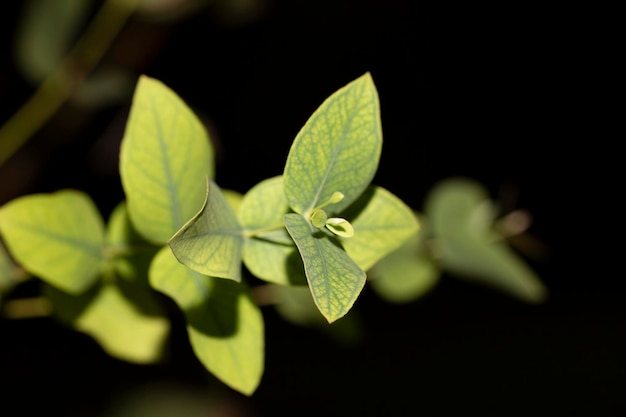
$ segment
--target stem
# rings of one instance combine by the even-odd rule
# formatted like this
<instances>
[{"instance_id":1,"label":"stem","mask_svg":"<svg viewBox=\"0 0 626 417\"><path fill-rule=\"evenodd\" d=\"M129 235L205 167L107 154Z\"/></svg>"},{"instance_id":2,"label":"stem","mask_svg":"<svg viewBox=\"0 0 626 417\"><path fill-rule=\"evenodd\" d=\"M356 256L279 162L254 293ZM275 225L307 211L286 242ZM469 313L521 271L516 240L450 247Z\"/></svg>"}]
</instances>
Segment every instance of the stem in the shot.
<instances>
[{"instance_id":1,"label":"stem","mask_svg":"<svg viewBox=\"0 0 626 417\"><path fill-rule=\"evenodd\" d=\"M49 75L40 85L35 92L0 129L0 166L26 143L30 137L46 123L67 100L75 89L93 69L103 56L136 8L139 0L106 0L80 39L56 70Z\"/></svg>"},{"instance_id":2,"label":"stem","mask_svg":"<svg viewBox=\"0 0 626 417\"><path fill-rule=\"evenodd\" d=\"M280 224L274 224L274 225L263 228L252 230L244 230L243 233L245 237L251 238L258 237L264 234L272 232L278 230L282 229L285 227L283 223L278 223Z\"/></svg>"}]
</instances>

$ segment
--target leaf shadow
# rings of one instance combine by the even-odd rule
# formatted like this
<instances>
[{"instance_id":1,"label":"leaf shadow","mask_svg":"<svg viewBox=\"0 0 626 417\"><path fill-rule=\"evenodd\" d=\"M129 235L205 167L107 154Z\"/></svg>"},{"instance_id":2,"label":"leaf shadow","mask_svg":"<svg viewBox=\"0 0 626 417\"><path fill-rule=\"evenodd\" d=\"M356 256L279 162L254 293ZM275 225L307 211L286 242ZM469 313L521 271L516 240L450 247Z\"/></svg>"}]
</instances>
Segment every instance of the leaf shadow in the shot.
<instances>
[{"instance_id":1,"label":"leaf shadow","mask_svg":"<svg viewBox=\"0 0 626 417\"><path fill-rule=\"evenodd\" d=\"M285 259L285 267L288 273L289 285L296 286L306 286L307 283L304 266L301 256L296 247L294 246L293 250Z\"/></svg>"},{"instance_id":2,"label":"leaf shadow","mask_svg":"<svg viewBox=\"0 0 626 417\"><path fill-rule=\"evenodd\" d=\"M373 199L376 192L376 186L368 186L364 191L351 205L346 208L340 213L336 214L346 218L349 222L354 222L359 216L367 207L372 199Z\"/></svg>"},{"instance_id":3,"label":"leaf shadow","mask_svg":"<svg viewBox=\"0 0 626 417\"><path fill-rule=\"evenodd\" d=\"M240 323L239 316L238 306L244 297L249 297L246 287L240 283L226 279L204 276L202 277L207 280L208 296L204 298L202 302L184 311L189 325L199 332L211 337L227 338L236 334Z\"/></svg>"}]
</instances>

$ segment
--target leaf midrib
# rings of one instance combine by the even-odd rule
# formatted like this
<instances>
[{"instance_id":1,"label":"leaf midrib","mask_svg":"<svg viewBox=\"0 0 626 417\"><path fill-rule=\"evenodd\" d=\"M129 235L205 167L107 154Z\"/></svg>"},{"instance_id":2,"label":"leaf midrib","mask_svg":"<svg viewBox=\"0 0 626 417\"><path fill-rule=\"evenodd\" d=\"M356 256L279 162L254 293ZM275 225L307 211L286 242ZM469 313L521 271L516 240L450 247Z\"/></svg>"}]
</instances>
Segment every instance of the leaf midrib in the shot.
<instances>
[{"instance_id":1,"label":"leaf midrib","mask_svg":"<svg viewBox=\"0 0 626 417\"><path fill-rule=\"evenodd\" d=\"M333 151L331 154L331 159L327 166L322 179L316 192L313 200L308 208L305 212L307 215L313 211L317 206L321 193L324 188L329 176L337 161L337 156L343 148L342 144L346 141L348 128L351 127L356 113L362 106L352 106L348 119L349 122L344 124L338 145L334 147ZM328 119L327 114L323 114L325 123L328 131L332 130L328 128ZM345 91L341 98L345 100L347 92ZM362 95L362 89L358 95L359 99ZM361 100L355 100L357 103ZM337 192L342 190L333 190Z\"/></svg>"},{"instance_id":2,"label":"leaf midrib","mask_svg":"<svg viewBox=\"0 0 626 417\"><path fill-rule=\"evenodd\" d=\"M71 247L83 250L89 255L96 258L104 259L102 251L103 247L101 244L97 246L78 239L55 233L47 229L42 229L27 223L17 222L12 222L14 226L24 229L32 233L42 235L52 240L61 242Z\"/></svg>"},{"instance_id":3,"label":"leaf midrib","mask_svg":"<svg viewBox=\"0 0 626 417\"><path fill-rule=\"evenodd\" d=\"M172 222L172 226L174 230L169 231L172 235L184 222L176 190L174 178L171 165L167 156L168 152L168 148L160 119L157 110L154 105L155 102L154 95L152 90L148 90L151 97L149 101L151 113L155 122L154 124L156 128L162 163L166 180L166 185L170 203L170 215ZM177 117L179 110L178 106L173 106L175 113L173 114L172 121Z\"/></svg>"}]
</instances>

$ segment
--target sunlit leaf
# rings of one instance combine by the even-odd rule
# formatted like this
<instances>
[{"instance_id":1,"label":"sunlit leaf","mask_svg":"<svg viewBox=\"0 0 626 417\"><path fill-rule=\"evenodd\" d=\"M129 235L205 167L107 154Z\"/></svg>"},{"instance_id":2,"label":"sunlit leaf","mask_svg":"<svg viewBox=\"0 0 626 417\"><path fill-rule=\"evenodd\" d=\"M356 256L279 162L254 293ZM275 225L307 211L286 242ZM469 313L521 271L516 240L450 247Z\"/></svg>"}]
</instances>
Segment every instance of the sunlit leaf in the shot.
<instances>
[{"instance_id":1,"label":"sunlit leaf","mask_svg":"<svg viewBox=\"0 0 626 417\"><path fill-rule=\"evenodd\" d=\"M94 2L87 0L32 0L20 3L25 5L17 27L16 44L16 62L20 69L30 81L38 83L58 67L70 49Z\"/></svg>"},{"instance_id":2,"label":"sunlit leaf","mask_svg":"<svg viewBox=\"0 0 626 417\"><path fill-rule=\"evenodd\" d=\"M142 76L137 85L120 152L120 173L132 222L136 228L144 237L156 243L164 243L181 227L198 212L202 205L206 189L206 176L213 176L213 153L205 128L190 109L174 92L157 80Z\"/></svg>"},{"instance_id":3,"label":"sunlit leaf","mask_svg":"<svg viewBox=\"0 0 626 417\"><path fill-rule=\"evenodd\" d=\"M395 303L403 303L412 301L424 295L439 281L440 271L434 260L427 255L423 238L423 233L419 232L412 235L406 243L380 260L373 267L368 276L368 284L377 294L387 301Z\"/></svg>"},{"instance_id":4,"label":"sunlit leaf","mask_svg":"<svg viewBox=\"0 0 626 417\"><path fill-rule=\"evenodd\" d=\"M290 210L284 195L283 180L282 175L262 181L245 194L239 213L239 219L247 234L253 236L246 239L244 243L243 260L248 270L257 277L266 281L284 285L306 284L302 262L293 241L288 234L283 223L283 215Z\"/></svg>"},{"instance_id":5,"label":"sunlit leaf","mask_svg":"<svg viewBox=\"0 0 626 417\"><path fill-rule=\"evenodd\" d=\"M166 246L156 255L150 270L150 282L153 287L172 298L185 313L190 341L195 354L209 371L232 388L248 395L254 392L260 381L263 372L264 360L264 328L262 315L258 307L253 303L245 286L235 282L206 276L191 270L178 262Z\"/></svg>"},{"instance_id":6,"label":"sunlit leaf","mask_svg":"<svg viewBox=\"0 0 626 417\"><path fill-rule=\"evenodd\" d=\"M364 271L359 268L346 253L337 242L335 238L315 229L304 217L295 213L289 213L284 216L284 223L289 233L296 245L302 258L308 283L315 302L319 310L329 322L333 322L346 314L354 304L364 285L366 277Z\"/></svg>"},{"instance_id":7,"label":"sunlit leaf","mask_svg":"<svg viewBox=\"0 0 626 417\"><path fill-rule=\"evenodd\" d=\"M481 185L468 179L450 179L435 186L427 198L425 212L430 221L443 267L453 273L499 289L523 300L531 302L542 302L546 296L546 289L532 269L501 240L493 230L494 212L486 191Z\"/></svg>"},{"instance_id":8,"label":"sunlit leaf","mask_svg":"<svg viewBox=\"0 0 626 417\"><path fill-rule=\"evenodd\" d=\"M55 316L72 327L93 337L109 355L131 362L148 363L157 361L161 358L163 344L169 332L169 321L164 312L154 291L146 286L134 285L123 280L117 280L117 282L105 282L80 295L71 295L50 287L46 289L46 294L52 303Z\"/></svg>"},{"instance_id":9,"label":"sunlit leaf","mask_svg":"<svg viewBox=\"0 0 626 417\"><path fill-rule=\"evenodd\" d=\"M293 143L287 159L284 175L286 197L290 207L296 212L308 216L313 209L326 202L337 192L343 193L343 199L329 207L329 214L335 215L348 206L364 191L371 181L377 169L382 145L382 135L379 111L378 95L370 74L366 73L331 95L313 114L302 128Z\"/></svg>"},{"instance_id":10,"label":"sunlit leaf","mask_svg":"<svg viewBox=\"0 0 626 417\"><path fill-rule=\"evenodd\" d=\"M371 186L367 189L358 200L345 211L341 215L350 221L354 229L354 234L352 238L342 240L343 247L348 254L362 269L367 270L388 254L399 247L411 236L417 232L419 225L415 216L409 207L393 194L383 188Z\"/></svg>"},{"instance_id":11,"label":"sunlit leaf","mask_svg":"<svg viewBox=\"0 0 626 417\"><path fill-rule=\"evenodd\" d=\"M95 282L104 260L103 252L104 230L103 222L91 199L83 193L71 190L65 190L50 194L34 194L13 200L0 209L0 231L10 252L24 269L62 290L75 294L82 292Z\"/></svg>"},{"instance_id":12,"label":"sunlit leaf","mask_svg":"<svg viewBox=\"0 0 626 417\"><path fill-rule=\"evenodd\" d=\"M243 253L243 232L235 213L217 185L211 181L205 191L206 198L204 206L187 224L182 227L168 243L179 262L202 274L239 281L241 280L241 265Z\"/></svg>"}]
</instances>

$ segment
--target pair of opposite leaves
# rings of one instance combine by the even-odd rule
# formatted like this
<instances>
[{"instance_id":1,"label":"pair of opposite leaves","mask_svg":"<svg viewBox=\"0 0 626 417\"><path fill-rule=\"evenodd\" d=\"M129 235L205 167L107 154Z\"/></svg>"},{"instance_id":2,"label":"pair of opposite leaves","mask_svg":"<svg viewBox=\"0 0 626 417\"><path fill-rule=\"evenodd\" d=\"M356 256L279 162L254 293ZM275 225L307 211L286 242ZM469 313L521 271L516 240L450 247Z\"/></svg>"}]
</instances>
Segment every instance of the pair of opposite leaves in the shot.
<instances>
[{"instance_id":1,"label":"pair of opposite leaves","mask_svg":"<svg viewBox=\"0 0 626 417\"><path fill-rule=\"evenodd\" d=\"M203 208L168 241L176 258L191 269L206 275L239 280L241 261L259 278L282 285L294 282L293 251L297 248L313 298L319 310L330 323L348 313L362 289L366 278L365 271L387 254L396 249L419 229L413 212L399 199L384 189L369 185L377 169L382 146L382 136L377 92L370 75L366 74L334 93L313 113L292 144L282 176L263 181L244 195L237 213L229 206L218 186L210 182ZM132 218L132 201L129 196L129 206Z\"/></svg>"}]
</instances>

